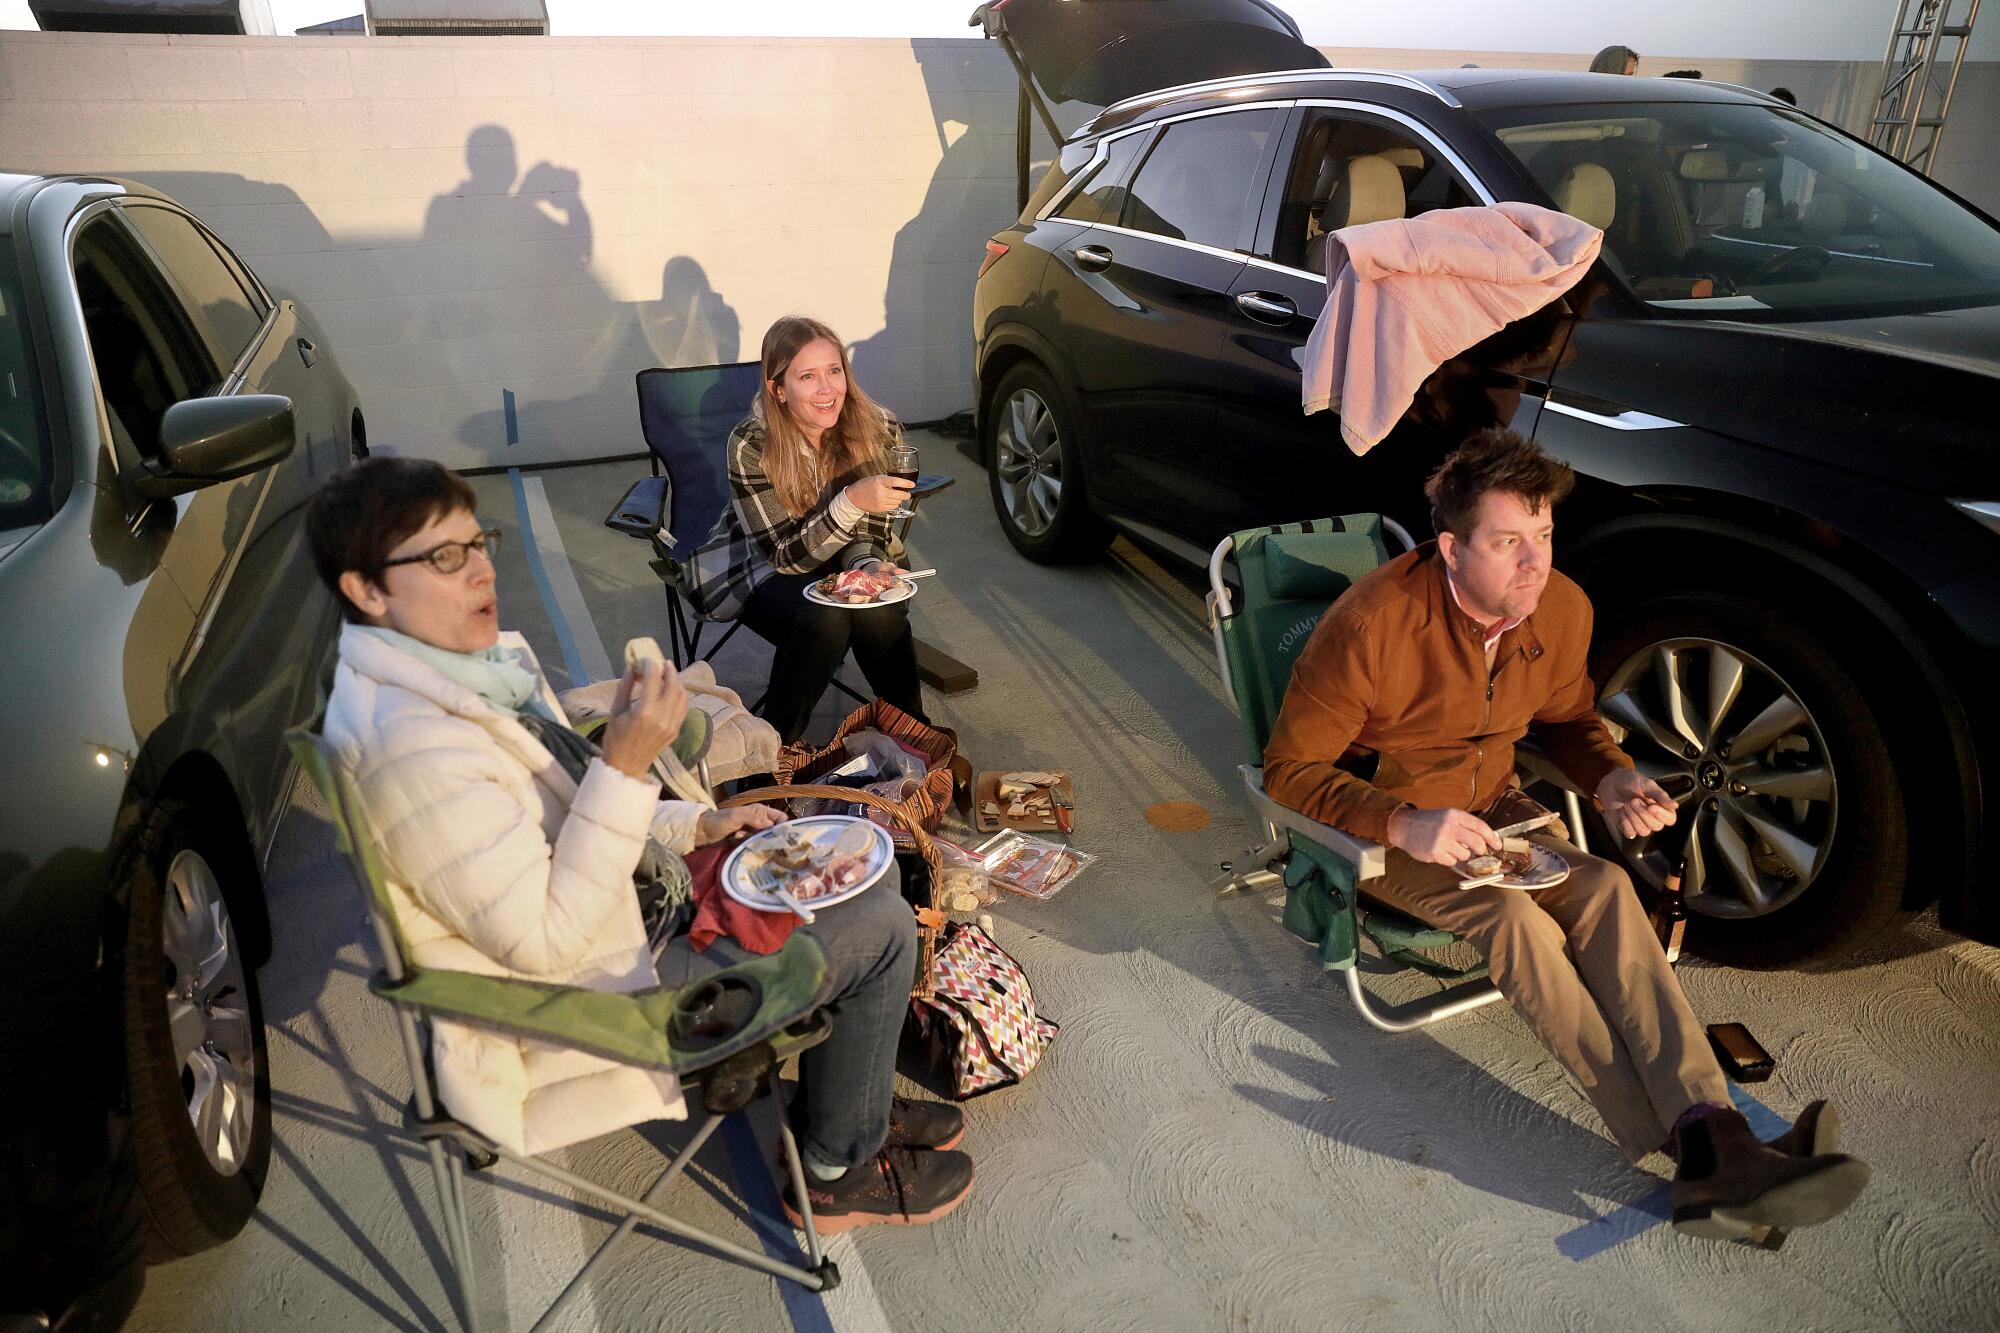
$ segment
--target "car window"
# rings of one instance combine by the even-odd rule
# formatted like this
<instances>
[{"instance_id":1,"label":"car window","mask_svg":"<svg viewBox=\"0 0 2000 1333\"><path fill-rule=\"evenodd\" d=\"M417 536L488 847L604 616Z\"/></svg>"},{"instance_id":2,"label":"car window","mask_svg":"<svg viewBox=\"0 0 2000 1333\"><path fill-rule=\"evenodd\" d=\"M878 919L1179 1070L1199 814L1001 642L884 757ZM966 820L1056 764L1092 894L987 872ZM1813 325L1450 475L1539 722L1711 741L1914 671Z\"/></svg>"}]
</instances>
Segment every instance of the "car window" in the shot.
<instances>
[{"instance_id":1,"label":"car window","mask_svg":"<svg viewBox=\"0 0 2000 1333\"><path fill-rule=\"evenodd\" d=\"M1258 253L1283 265L1324 273L1328 234L1346 226L1419 215L1436 209L1466 207L1480 202L1438 150L1431 143L1403 128L1366 118L1320 111L1307 120L1299 133L1276 222L1261 240Z\"/></svg>"},{"instance_id":2,"label":"car window","mask_svg":"<svg viewBox=\"0 0 2000 1333\"><path fill-rule=\"evenodd\" d=\"M217 252L214 244L199 227L177 212L155 206L130 206L124 213L144 237L198 313L198 324L218 365L232 368L260 330L266 315L261 296L247 289Z\"/></svg>"},{"instance_id":3,"label":"car window","mask_svg":"<svg viewBox=\"0 0 2000 1333\"><path fill-rule=\"evenodd\" d=\"M1280 112L1273 108L1253 108L1169 123L1139 169L1121 220L1125 227L1232 251L1242 245L1254 204L1253 193L1267 143L1280 124Z\"/></svg>"},{"instance_id":4,"label":"car window","mask_svg":"<svg viewBox=\"0 0 2000 1333\"><path fill-rule=\"evenodd\" d=\"M1837 319L2000 302L2000 231L1907 167L1790 109L1747 103L1659 103L1483 112L1503 145L1521 161L1557 207L1605 230L1605 256L1614 273L1661 314L1728 315L1747 320Z\"/></svg>"},{"instance_id":5,"label":"car window","mask_svg":"<svg viewBox=\"0 0 2000 1333\"><path fill-rule=\"evenodd\" d=\"M1093 160L1096 146L1091 143L1073 143L1063 146L1022 210L1020 217L1024 224L1037 218L1053 199L1064 190L1074 176Z\"/></svg>"},{"instance_id":6,"label":"car window","mask_svg":"<svg viewBox=\"0 0 2000 1333\"><path fill-rule=\"evenodd\" d=\"M1149 137L1142 131L1125 135L1108 143L1104 162L1082 182L1077 190L1056 212L1056 216L1075 221L1093 223L1107 221L1115 224L1123 211L1127 194L1125 186L1138 153Z\"/></svg>"},{"instance_id":7,"label":"car window","mask_svg":"<svg viewBox=\"0 0 2000 1333\"><path fill-rule=\"evenodd\" d=\"M106 404L114 433L145 457L158 456L160 419L173 403L207 393L219 383L222 372L164 277L109 213L91 222L78 234L74 252L75 274L100 392Z\"/></svg>"},{"instance_id":8,"label":"car window","mask_svg":"<svg viewBox=\"0 0 2000 1333\"><path fill-rule=\"evenodd\" d=\"M52 458L39 397L39 381L12 247L0 247L0 550L12 544L25 531L46 520L51 512Z\"/></svg>"}]
</instances>

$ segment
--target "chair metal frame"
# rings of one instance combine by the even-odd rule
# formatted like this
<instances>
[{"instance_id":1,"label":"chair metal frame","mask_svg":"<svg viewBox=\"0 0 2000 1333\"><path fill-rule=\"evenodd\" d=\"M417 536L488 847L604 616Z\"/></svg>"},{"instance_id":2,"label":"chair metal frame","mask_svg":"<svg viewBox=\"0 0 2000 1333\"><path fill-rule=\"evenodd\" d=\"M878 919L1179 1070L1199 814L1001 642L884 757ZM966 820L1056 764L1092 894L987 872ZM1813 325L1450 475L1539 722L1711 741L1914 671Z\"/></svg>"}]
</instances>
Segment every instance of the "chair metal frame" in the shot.
<instances>
[{"instance_id":1,"label":"chair metal frame","mask_svg":"<svg viewBox=\"0 0 2000 1333\"><path fill-rule=\"evenodd\" d=\"M798 1144L781 1104L777 1118L784 1164L799 1205L805 1239L803 1264L783 1262L672 1217L657 1206L659 1199L727 1117L777 1094L774 1063L757 1078L754 1095L736 1106L711 1107L691 1138L637 1200L537 1157L514 1152L445 1113L435 1091L421 1026L429 1021L421 1007L399 1000L393 992L413 974L404 959L400 937L378 908L359 842L370 835L364 811L317 731L292 732L292 743L310 742L332 778L332 791L319 783L342 849L364 902L382 967L369 984L393 1008L412 1086L412 1099L405 1109L405 1131L424 1144L433 1171L462 1328L477 1333L481 1325L474 1300L472 1248L464 1195L465 1174L505 1161L567 1187L624 1215L531 1327L537 1333L551 1327L615 1245L643 1222L737 1264L822 1292L834 1290L840 1283L839 1267L826 1256L815 1225ZM824 1042L832 1027L825 1012L817 1010L784 1031L784 1057ZM684 1094L703 1092L698 1070L680 1074Z\"/></svg>"},{"instance_id":2,"label":"chair metal frame","mask_svg":"<svg viewBox=\"0 0 2000 1333\"><path fill-rule=\"evenodd\" d=\"M1365 895L1368 882L1386 873L1386 848L1381 844L1352 835L1315 820L1272 799L1265 790L1261 765L1243 764L1237 767L1249 803L1263 832L1263 842L1247 849L1234 861L1222 864L1222 873L1212 884L1219 896L1280 886L1284 879L1277 867L1289 853L1291 836L1302 836L1353 867L1357 893ZM1502 998L1491 982L1483 979L1452 986L1431 997L1393 1009L1381 1008L1364 986L1359 966L1345 967L1347 993L1367 1023L1387 1033L1408 1032L1481 1007ZM1235 555L1234 535L1222 539L1210 554L1208 616L1224 686L1233 707L1237 706L1221 622L1235 613L1225 568ZM1584 838L1578 794L1539 753L1524 745L1522 766L1538 780L1551 780L1562 788L1567 820L1580 849ZM1417 545L1406 528L1384 514L1379 517L1385 533L1395 537L1406 552ZM1356 904L1357 919L1365 918L1365 910Z\"/></svg>"}]
</instances>

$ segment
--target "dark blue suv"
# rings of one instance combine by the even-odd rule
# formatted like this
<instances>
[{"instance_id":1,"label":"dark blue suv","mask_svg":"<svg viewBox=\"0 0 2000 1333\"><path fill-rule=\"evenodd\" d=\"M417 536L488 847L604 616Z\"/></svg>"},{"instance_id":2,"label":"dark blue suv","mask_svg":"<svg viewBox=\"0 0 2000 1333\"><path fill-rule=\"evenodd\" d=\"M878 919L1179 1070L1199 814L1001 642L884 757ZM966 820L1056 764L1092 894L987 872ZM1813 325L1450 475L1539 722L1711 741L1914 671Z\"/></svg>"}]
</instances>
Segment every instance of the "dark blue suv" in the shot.
<instances>
[{"instance_id":1,"label":"dark blue suv","mask_svg":"<svg viewBox=\"0 0 2000 1333\"><path fill-rule=\"evenodd\" d=\"M1446 450L1481 426L1511 424L1575 466L1581 480L1558 522L1559 564L1589 590L1599 612L1593 666L1604 711L1637 761L1682 800L1677 828L1621 850L1641 885L1684 865L1692 944L1720 960L1769 965L1833 956L1878 934L1899 910L1938 900L1946 925L2000 942L1993 789L2000 753L2000 467L1990 417L1967 409L2000 391L2000 228L1975 208L1835 128L1759 94L1715 83L1480 69L1427 73L1314 69L1188 84L1115 104L1070 138L1019 220L989 241L975 296L978 428L1000 524L1019 551L1037 561L1087 556L1120 529L1197 563L1236 528L1369 509L1429 532L1420 481ZM1301 353L1325 298L1325 236L1343 227L1505 199L1556 207L1605 230L1603 259L1567 298L1506 329L1433 374L1392 436L1362 459L1342 447L1335 416L1300 412Z\"/></svg>"}]
</instances>

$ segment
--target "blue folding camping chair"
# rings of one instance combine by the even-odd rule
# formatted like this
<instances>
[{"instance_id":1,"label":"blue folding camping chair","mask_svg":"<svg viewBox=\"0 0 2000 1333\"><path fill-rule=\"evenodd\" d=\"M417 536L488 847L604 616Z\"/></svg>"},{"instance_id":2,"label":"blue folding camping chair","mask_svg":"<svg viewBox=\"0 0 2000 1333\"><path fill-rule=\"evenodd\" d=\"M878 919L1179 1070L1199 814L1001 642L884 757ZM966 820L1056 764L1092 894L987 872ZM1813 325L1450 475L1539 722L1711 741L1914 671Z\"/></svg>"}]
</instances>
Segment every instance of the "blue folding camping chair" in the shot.
<instances>
[{"instance_id":1,"label":"blue folding camping chair","mask_svg":"<svg viewBox=\"0 0 2000 1333\"><path fill-rule=\"evenodd\" d=\"M740 620L727 627L704 654L701 641L709 625L687 606L682 578L686 560L708 536L730 500L726 444L731 431L747 414L758 392L761 371L757 362L682 368L648 368L635 376L642 432L651 455L651 474L635 483L604 520L607 527L650 542L654 553L650 564L664 583L668 608L669 651L678 667L712 658L741 626Z\"/></svg>"}]
</instances>

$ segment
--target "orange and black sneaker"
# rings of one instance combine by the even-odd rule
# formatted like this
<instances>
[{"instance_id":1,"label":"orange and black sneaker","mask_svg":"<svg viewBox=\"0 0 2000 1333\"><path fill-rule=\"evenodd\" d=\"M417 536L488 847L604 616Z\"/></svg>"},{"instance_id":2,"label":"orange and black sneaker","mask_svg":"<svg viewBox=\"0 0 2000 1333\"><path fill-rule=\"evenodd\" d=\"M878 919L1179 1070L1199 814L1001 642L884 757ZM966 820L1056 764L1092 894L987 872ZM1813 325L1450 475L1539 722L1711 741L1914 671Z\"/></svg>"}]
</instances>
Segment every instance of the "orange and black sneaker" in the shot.
<instances>
[{"instance_id":1,"label":"orange and black sneaker","mask_svg":"<svg viewBox=\"0 0 2000 1333\"><path fill-rule=\"evenodd\" d=\"M974 1177L972 1158L961 1152L887 1146L868 1161L849 1169L841 1178L828 1182L807 1175L807 1186L817 1233L832 1236L869 1224L922 1225L943 1218L970 1194ZM785 1212L795 1228L804 1226L791 1185L787 1186L784 1199Z\"/></svg>"}]
</instances>

